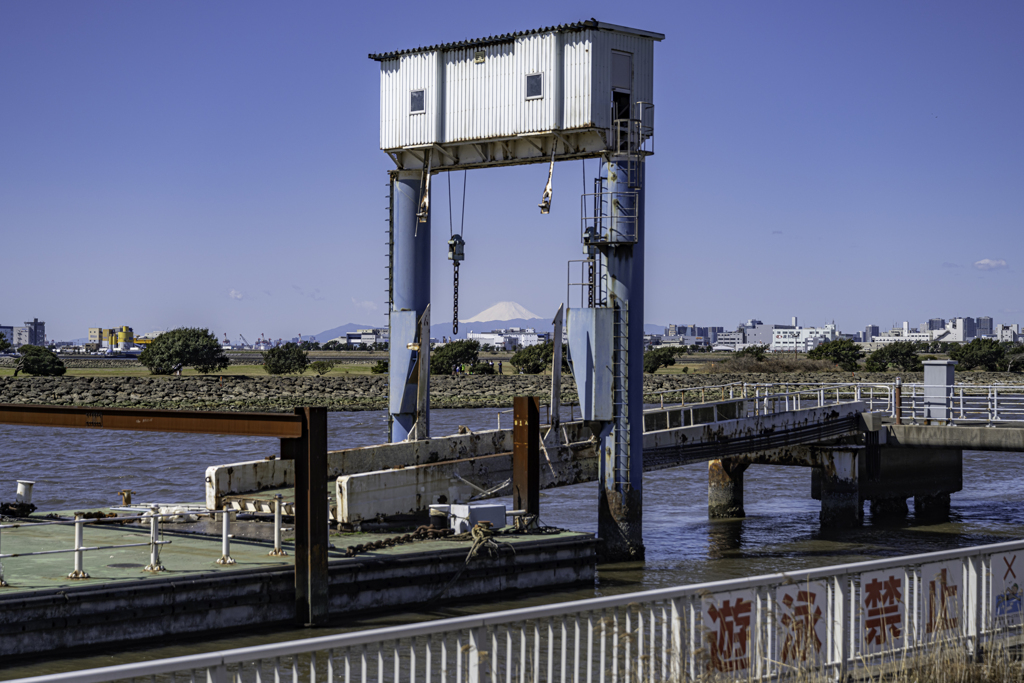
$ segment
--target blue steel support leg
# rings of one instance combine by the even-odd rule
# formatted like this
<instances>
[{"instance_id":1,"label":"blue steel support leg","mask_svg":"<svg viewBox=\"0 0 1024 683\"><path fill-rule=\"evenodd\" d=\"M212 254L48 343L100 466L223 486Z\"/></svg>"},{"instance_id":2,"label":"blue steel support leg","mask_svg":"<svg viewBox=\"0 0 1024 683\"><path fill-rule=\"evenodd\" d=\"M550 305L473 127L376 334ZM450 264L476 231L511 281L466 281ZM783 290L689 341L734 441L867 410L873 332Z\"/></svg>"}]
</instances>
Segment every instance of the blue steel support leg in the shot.
<instances>
[{"instance_id":1,"label":"blue steel support leg","mask_svg":"<svg viewBox=\"0 0 1024 683\"><path fill-rule=\"evenodd\" d=\"M392 174L392 190L394 203L393 226L395 247L393 281L393 307L389 343L390 404L389 409L392 416L391 442L404 441L412 428L416 418L416 376L413 370L417 353L407 347L415 340L418 320L430 302L430 218L428 213L426 222L419 222L417 214L420 199L422 171L397 171Z\"/></svg>"},{"instance_id":2,"label":"blue steel support leg","mask_svg":"<svg viewBox=\"0 0 1024 683\"><path fill-rule=\"evenodd\" d=\"M644 213L643 164L636 164L632 168L627 157L615 156L605 159L607 190L611 198L609 213L620 237L635 230L636 241L625 240L602 248L607 267L610 304L616 309L613 348L614 385L612 430L604 440L604 455L601 459L601 483L599 503L599 532L602 560L607 561L642 560L644 556L642 529L643 428L643 353L644 287ZM640 174L640 178L630 178L630 172Z\"/></svg>"}]
</instances>

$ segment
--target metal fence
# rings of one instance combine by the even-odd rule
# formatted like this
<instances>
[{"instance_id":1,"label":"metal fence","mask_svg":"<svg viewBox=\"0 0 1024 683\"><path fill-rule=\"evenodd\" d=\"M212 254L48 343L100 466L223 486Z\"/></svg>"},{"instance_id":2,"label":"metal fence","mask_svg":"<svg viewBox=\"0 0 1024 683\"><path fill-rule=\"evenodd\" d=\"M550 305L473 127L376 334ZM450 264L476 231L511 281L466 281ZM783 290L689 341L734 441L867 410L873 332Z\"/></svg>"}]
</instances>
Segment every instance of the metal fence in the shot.
<instances>
[{"instance_id":1,"label":"metal fence","mask_svg":"<svg viewBox=\"0 0 1024 683\"><path fill-rule=\"evenodd\" d=\"M1021 639L1021 594L1016 572L1024 569L1024 540L1007 543L666 589L309 639L28 679L34 682L102 683L118 680L189 681L337 681L524 682L584 681L593 682L686 681L706 679L769 680L804 671L835 680L941 648L954 648L959 656L974 655Z\"/></svg>"},{"instance_id":2,"label":"metal fence","mask_svg":"<svg viewBox=\"0 0 1024 683\"><path fill-rule=\"evenodd\" d=\"M221 556L214 562L224 565L236 564L230 555L231 515L236 514L235 510L220 510L188 509L183 506L142 505L129 508L114 508L119 510L145 514L128 517L85 517L83 513L75 513L75 520L42 521L32 520L0 524L0 552L3 548L3 538L20 530L27 531L49 526L64 526L73 527L73 547L18 553L0 553L0 587L8 587L3 561L12 559L27 560L38 557L59 554L73 554L73 570L67 575L70 580L90 579L85 564L85 554L89 552L145 546L150 548L150 563L143 569L150 572L160 572L165 570L160 557L160 547L173 542L161 538L159 520L189 516L199 517L220 515L222 520L221 531ZM149 538L146 542L86 546L85 541L85 527L91 526L109 531L113 525L121 525L132 522L149 523ZM277 556L286 554L282 549L282 496L278 494L275 501L274 547L268 554ZM161 513L160 509L177 508L173 511Z\"/></svg>"},{"instance_id":3,"label":"metal fence","mask_svg":"<svg viewBox=\"0 0 1024 683\"><path fill-rule=\"evenodd\" d=\"M895 419L912 424L935 423L968 424L977 423L989 425L1024 421L1024 385L971 385L967 384L939 385L882 383L736 383L653 392L660 404L659 410L696 404L708 407L742 399L747 400L740 414L728 412L723 419L715 415L711 421L763 415L856 401L865 403L869 411L880 411ZM899 395L899 412L897 416L897 395Z\"/></svg>"}]
</instances>

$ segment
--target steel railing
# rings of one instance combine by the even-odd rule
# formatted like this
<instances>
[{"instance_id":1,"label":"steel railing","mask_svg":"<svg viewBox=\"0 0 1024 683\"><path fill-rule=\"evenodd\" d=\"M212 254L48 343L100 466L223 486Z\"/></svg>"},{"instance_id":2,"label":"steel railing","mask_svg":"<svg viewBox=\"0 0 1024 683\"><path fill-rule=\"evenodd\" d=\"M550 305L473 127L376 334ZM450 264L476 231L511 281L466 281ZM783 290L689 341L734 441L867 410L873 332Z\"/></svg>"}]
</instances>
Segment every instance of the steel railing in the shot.
<instances>
[{"instance_id":1,"label":"steel railing","mask_svg":"<svg viewBox=\"0 0 1024 683\"><path fill-rule=\"evenodd\" d=\"M855 401L865 403L869 411L882 411L889 417L913 424L934 423L962 424L981 423L992 426L999 423L1024 421L1024 385L976 385L966 384L940 385L881 383L734 383L649 392L645 396L656 396L660 405L649 412L699 404L703 407L743 399L752 400L741 416L748 417ZM897 386L901 389L898 411L896 402Z\"/></svg>"},{"instance_id":2,"label":"steel railing","mask_svg":"<svg viewBox=\"0 0 1024 683\"><path fill-rule=\"evenodd\" d=\"M854 402L863 402L869 411L888 410L892 403L891 388L885 385L746 383L737 382L727 384L685 388L646 393L645 396L657 396L660 404L658 408L645 409L645 416L668 413L667 426L657 427L660 429L698 424L709 424L724 420L754 417ZM651 425L667 422L652 418ZM679 403L672 402L677 395Z\"/></svg>"},{"instance_id":3,"label":"steel railing","mask_svg":"<svg viewBox=\"0 0 1024 683\"><path fill-rule=\"evenodd\" d=\"M26 679L31 682L104 683L117 680L292 681L588 681L678 681L723 678L769 680L801 671L837 681L896 660L952 649L960 657L990 654L1001 644L1013 644L1022 638L1020 597L1012 574L1024 560L1024 540L1006 543L642 592L393 627Z\"/></svg>"},{"instance_id":4,"label":"steel railing","mask_svg":"<svg viewBox=\"0 0 1024 683\"><path fill-rule=\"evenodd\" d=\"M67 575L69 579L86 579L91 578L85 569L85 552L148 546L150 550L150 562L143 570L150 572L165 571L160 558L160 546L169 544L173 541L160 539L160 519L186 516L209 517L221 516L221 555L215 562L222 565L236 564L230 553L231 515L237 513L233 510L207 510L183 509L179 506L148 505L113 509L137 512L147 510L145 514L129 517L85 518L84 513L75 513L75 520L41 521L30 520L0 525L0 551L2 547L3 531L32 530L48 526L74 526L73 547L15 553L0 553L0 587L8 587L2 561L17 558L31 558L59 554L74 554L73 570ZM147 542L86 546L84 539L85 525L91 525L108 529L113 525L148 521L150 526ZM278 493L275 504L274 535L274 547L268 554L275 556L287 555L282 548L281 532L283 503L282 496ZM161 513L161 507L178 507L178 511Z\"/></svg>"},{"instance_id":5,"label":"steel railing","mask_svg":"<svg viewBox=\"0 0 1024 683\"><path fill-rule=\"evenodd\" d=\"M1024 421L1024 386L1004 385L969 385L965 384L943 385L903 384L902 388L901 405L901 419L916 424L935 421L956 424L983 423L990 426L1000 423ZM895 418L895 406L892 411Z\"/></svg>"}]
</instances>

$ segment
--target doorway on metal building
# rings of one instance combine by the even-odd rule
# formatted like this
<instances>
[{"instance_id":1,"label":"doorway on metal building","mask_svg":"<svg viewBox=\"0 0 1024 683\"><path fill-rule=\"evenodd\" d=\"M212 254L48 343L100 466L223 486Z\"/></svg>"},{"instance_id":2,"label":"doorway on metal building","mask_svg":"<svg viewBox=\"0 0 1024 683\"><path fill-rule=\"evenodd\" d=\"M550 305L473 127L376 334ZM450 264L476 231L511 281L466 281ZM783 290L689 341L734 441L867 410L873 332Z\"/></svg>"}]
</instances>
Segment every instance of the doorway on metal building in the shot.
<instances>
[{"instance_id":1,"label":"doorway on metal building","mask_svg":"<svg viewBox=\"0 0 1024 683\"><path fill-rule=\"evenodd\" d=\"M611 67L612 103L613 128L627 127L631 112L632 92L632 54L613 50Z\"/></svg>"}]
</instances>

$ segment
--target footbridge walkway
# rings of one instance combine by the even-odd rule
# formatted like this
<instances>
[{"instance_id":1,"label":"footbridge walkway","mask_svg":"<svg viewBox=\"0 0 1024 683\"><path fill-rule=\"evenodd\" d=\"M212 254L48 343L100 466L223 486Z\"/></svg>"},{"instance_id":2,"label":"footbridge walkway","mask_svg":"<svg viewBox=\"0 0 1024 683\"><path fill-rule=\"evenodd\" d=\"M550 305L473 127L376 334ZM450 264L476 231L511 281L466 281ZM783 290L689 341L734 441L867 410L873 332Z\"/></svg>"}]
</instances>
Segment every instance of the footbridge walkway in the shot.
<instances>
[{"instance_id":1,"label":"footbridge walkway","mask_svg":"<svg viewBox=\"0 0 1024 683\"><path fill-rule=\"evenodd\" d=\"M743 475L750 465L812 467L811 497L822 500L822 525L848 526L862 523L864 501L870 501L873 515L905 515L911 498L919 515L946 515L951 493L961 490L963 450L1024 451L1024 386L954 384L951 371L947 381L921 384L837 383L733 383L664 393L644 411L643 463L645 472L704 462L708 462L709 517L743 517ZM512 475L512 429L496 429L329 453L329 476L336 484L332 517L352 525L410 518L436 502L464 502L508 494ZM292 463L286 460L266 460L210 467L206 475L207 506L270 511L273 495L293 481ZM572 421L542 429L540 487L547 488L597 480L601 456L599 442L585 421Z\"/></svg>"}]
</instances>

